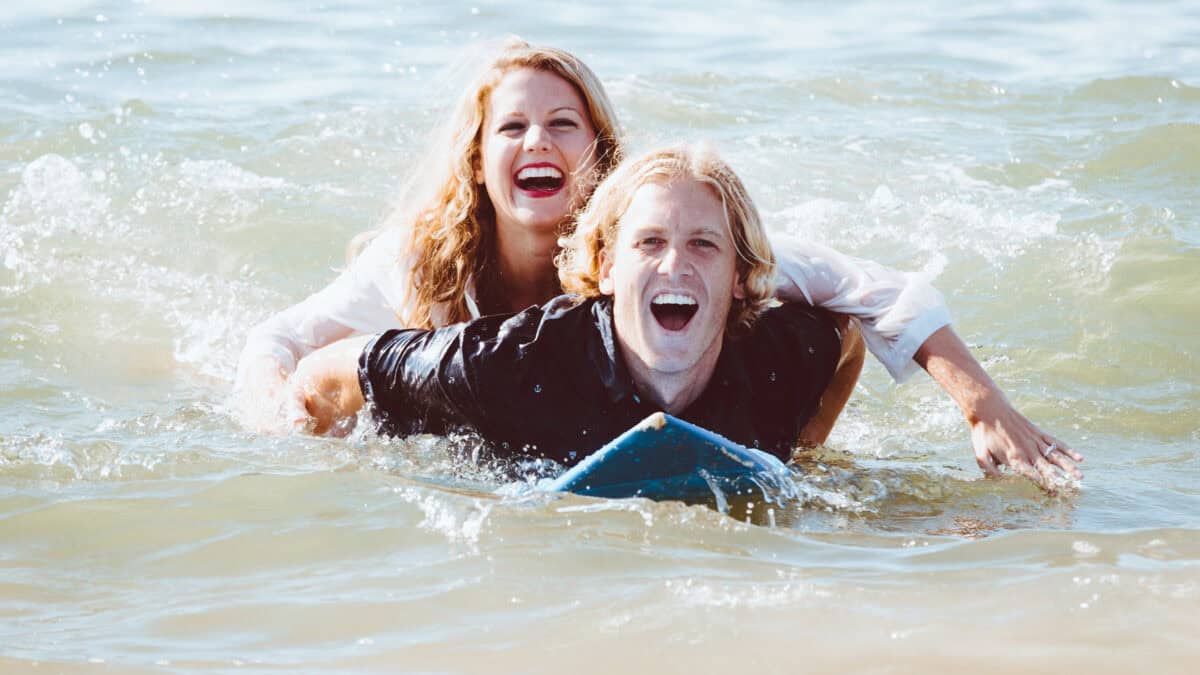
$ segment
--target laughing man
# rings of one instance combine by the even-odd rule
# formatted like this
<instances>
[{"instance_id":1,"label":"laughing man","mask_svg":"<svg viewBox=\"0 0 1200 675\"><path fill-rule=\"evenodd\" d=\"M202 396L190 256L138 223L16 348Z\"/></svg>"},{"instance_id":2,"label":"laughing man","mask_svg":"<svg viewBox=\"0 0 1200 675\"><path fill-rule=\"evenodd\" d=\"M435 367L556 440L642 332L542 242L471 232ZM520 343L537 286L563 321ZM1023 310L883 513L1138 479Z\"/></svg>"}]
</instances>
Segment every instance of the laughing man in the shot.
<instances>
[{"instance_id":1,"label":"laughing man","mask_svg":"<svg viewBox=\"0 0 1200 675\"><path fill-rule=\"evenodd\" d=\"M366 400L381 432L397 435L472 427L492 443L499 455L525 454L573 464L652 413L662 410L742 443L789 459L793 447L823 443L852 391L863 363L864 347L854 325L797 302L769 308L774 261L760 218L739 178L708 149L680 146L626 161L598 187L559 258L560 280L568 295L510 317L487 317L444 329L390 331L375 338L349 340L309 355L296 370L318 433L347 429ZM960 406L970 427L977 463L989 476L1005 465L1052 490L1060 472L1081 479L1079 454L1029 421L1011 404L948 325L932 334L913 357Z\"/></svg>"},{"instance_id":2,"label":"laughing man","mask_svg":"<svg viewBox=\"0 0 1200 675\"><path fill-rule=\"evenodd\" d=\"M769 451L786 461L796 445L822 443L845 403L861 368L864 350L857 333L807 305L793 303L769 308L775 264L759 215L741 181L721 159L703 147L678 146L626 161L598 187L572 236L564 242L559 275L568 294L510 317L488 317L436 330L401 330L332 345L303 360L296 374L308 393L307 405L320 433L342 427L368 402L380 432L398 435L472 427L491 443L498 455L530 455L573 464L655 411L665 411L745 445Z\"/></svg>"}]
</instances>

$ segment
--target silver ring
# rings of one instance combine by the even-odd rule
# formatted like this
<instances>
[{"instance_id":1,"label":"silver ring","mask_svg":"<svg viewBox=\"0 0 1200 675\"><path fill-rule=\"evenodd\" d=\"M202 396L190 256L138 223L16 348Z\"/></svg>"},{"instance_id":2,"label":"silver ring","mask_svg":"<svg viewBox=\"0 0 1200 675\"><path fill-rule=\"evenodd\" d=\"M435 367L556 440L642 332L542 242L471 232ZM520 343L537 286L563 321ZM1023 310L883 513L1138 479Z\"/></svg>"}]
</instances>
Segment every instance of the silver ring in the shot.
<instances>
[{"instance_id":1,"label":"silver ring","mask_svg":"<svg viewBox=\"0 0 1200 675\"><path fill-rule=\"evenodd\" d=\"M1042 451L1043 457L1047 458L1053 453L1057 451L1057 447L1056 443L1052 443Z\"/></svg>"}]
</instances>

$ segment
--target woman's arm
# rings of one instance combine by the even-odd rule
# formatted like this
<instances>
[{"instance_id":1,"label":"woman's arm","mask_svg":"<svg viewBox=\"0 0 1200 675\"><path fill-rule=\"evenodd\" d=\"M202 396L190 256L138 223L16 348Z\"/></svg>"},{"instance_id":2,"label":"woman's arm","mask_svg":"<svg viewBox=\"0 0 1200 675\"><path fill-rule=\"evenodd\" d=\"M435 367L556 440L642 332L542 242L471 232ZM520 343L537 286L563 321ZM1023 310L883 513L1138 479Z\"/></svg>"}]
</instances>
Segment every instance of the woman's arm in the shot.
<instances>
[{"instance_id":1,"label":"woman's arm","mask_svg":"<svg viewBox=\"0 0 1200 675\"><path fill-rule=\"evenodd\" d=\"M1005 466L1024 475L1045 489L1052 490L1057 486L1057 474L1060 470L1079 480L1083 474L1075 463L1083 461L1083 457L1052 435L1045 432L1014 408L952 329L947 325L935 332L916 353L915 359L960 407L970 427L977 463L987 475L997 475L999 466Z\"/></svg>"},{"instance_id":2,"label":"woman's arm","mask_svg":"<svg viewBox=\"0 0 1200 675\"><path fill-rule=\"evenodd\" d=\"M310 422L303 406L303 397L287 382L298 361L315 350L351 335L374 333L399 326L398 314L407 302L410 273L400 260L398 231L392 230L378 236L350 266L329 285L305 300L269 318L250 331L239 361L234 391L239 415L247 426L260 430L289 429Z\"/></svg>"},{"instance_id":3,"label":"woman's arm","mask_svg":"<svg viewBox=\"0 0 1200 675\"><path fill-rule=\"evenodd\" d=\"M791 236L772 236L772 245L777 259L776 296L783 301L804 301L836 313L850 315L858 319L867 348L886 368L896 382L902 382L920 369L912 357L931 334L951 321L941 295L923 275L897 271L877 263L848 256L828 247Z\"/></svg>"},{"instance_id":4,"label":"woman's arm","mask_svg":"<svg viewBox=\"0 0 1200 675\"><path fill-rule=\"evenodd\" d=\"M804 300L810 304L857 317L868 349L882 362L896 381L900 383L921 366L958 403L970 427L978 465L989 475L996 474L999 466L1008 466L1049 490L1059 469L1078 479L1083 477L1076 464L1084 458L1051 435L1044 432L1015 409L950 327L950 317L940 293L921 275L898 272L878 264L844 255L827 247L792 237L776 237L772 241L778 261L777 296L784 301Z\"/></svg>"}]
</instances>

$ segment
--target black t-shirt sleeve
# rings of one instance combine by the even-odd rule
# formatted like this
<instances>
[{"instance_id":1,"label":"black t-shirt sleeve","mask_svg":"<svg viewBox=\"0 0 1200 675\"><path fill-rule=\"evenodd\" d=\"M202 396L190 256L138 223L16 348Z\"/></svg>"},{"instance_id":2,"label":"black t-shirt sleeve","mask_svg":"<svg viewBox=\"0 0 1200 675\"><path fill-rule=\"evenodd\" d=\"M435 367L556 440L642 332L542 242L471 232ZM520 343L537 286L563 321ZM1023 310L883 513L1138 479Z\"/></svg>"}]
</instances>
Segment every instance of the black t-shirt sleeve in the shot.
<instances>
[{"instance_id":1,"label":"black t-shirt sleeve","mask_svg":"<svg viewBox=\"0 0 1200 675\"><path fill-rule=\"evenodd\" d=\"M361 389L382 434L403 435L428 431L441 431L443 426L471 424L476 413L468 383L459 374L463 369L462 334L466 325L457 325L437 330L393 330L385 332L367 344L359 358L358 376Z\"/></svg>"},{"instance_id":2,"label":"black t-shirt sleeve","mask_svg":"<svg viewBox=\"0 0 1200 675\"><path fill-rule=\"evenodd\" d=\"M442 433L452 427L470 426L486 434L493 427L492 420L511 414L514 389L522 378L514 376L529 367L529 343L543 314L536 307L512 316L497 315L434 330L394 330L386 332L367 344L360 356L358 373L360 386L382 433L401 435L426 432Z\"/></svg>"}]
</instances>

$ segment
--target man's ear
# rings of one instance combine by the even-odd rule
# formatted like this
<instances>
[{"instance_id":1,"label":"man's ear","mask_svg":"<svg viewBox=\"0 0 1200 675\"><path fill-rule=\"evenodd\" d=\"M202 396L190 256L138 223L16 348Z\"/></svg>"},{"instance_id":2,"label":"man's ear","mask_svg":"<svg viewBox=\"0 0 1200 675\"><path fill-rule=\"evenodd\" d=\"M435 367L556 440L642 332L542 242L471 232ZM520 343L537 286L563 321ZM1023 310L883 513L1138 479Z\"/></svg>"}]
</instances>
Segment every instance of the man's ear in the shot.
<instances>
[{"instance_id":1,"label":"man's ear","mask_svg":"<svg viewBox=\"0 0 1200 675\"><path fill-rule=\"evenodd\" d=\"M740 277L733 287L733 298L737 300L745 300L746 295L744 279Z\"/></svg>"},{"instance_id":2,"label":"man's ear","mask_svg":"<svg viewBox=\"0 0 1200 675\"><path fill-rule=\"evenodd\" d=\"M602 294L613 296L614 286L611 276L611 272L612 264L606 251L601 251L600 256L599 279L599 289Z\"/></svg>"}]
</instances>

